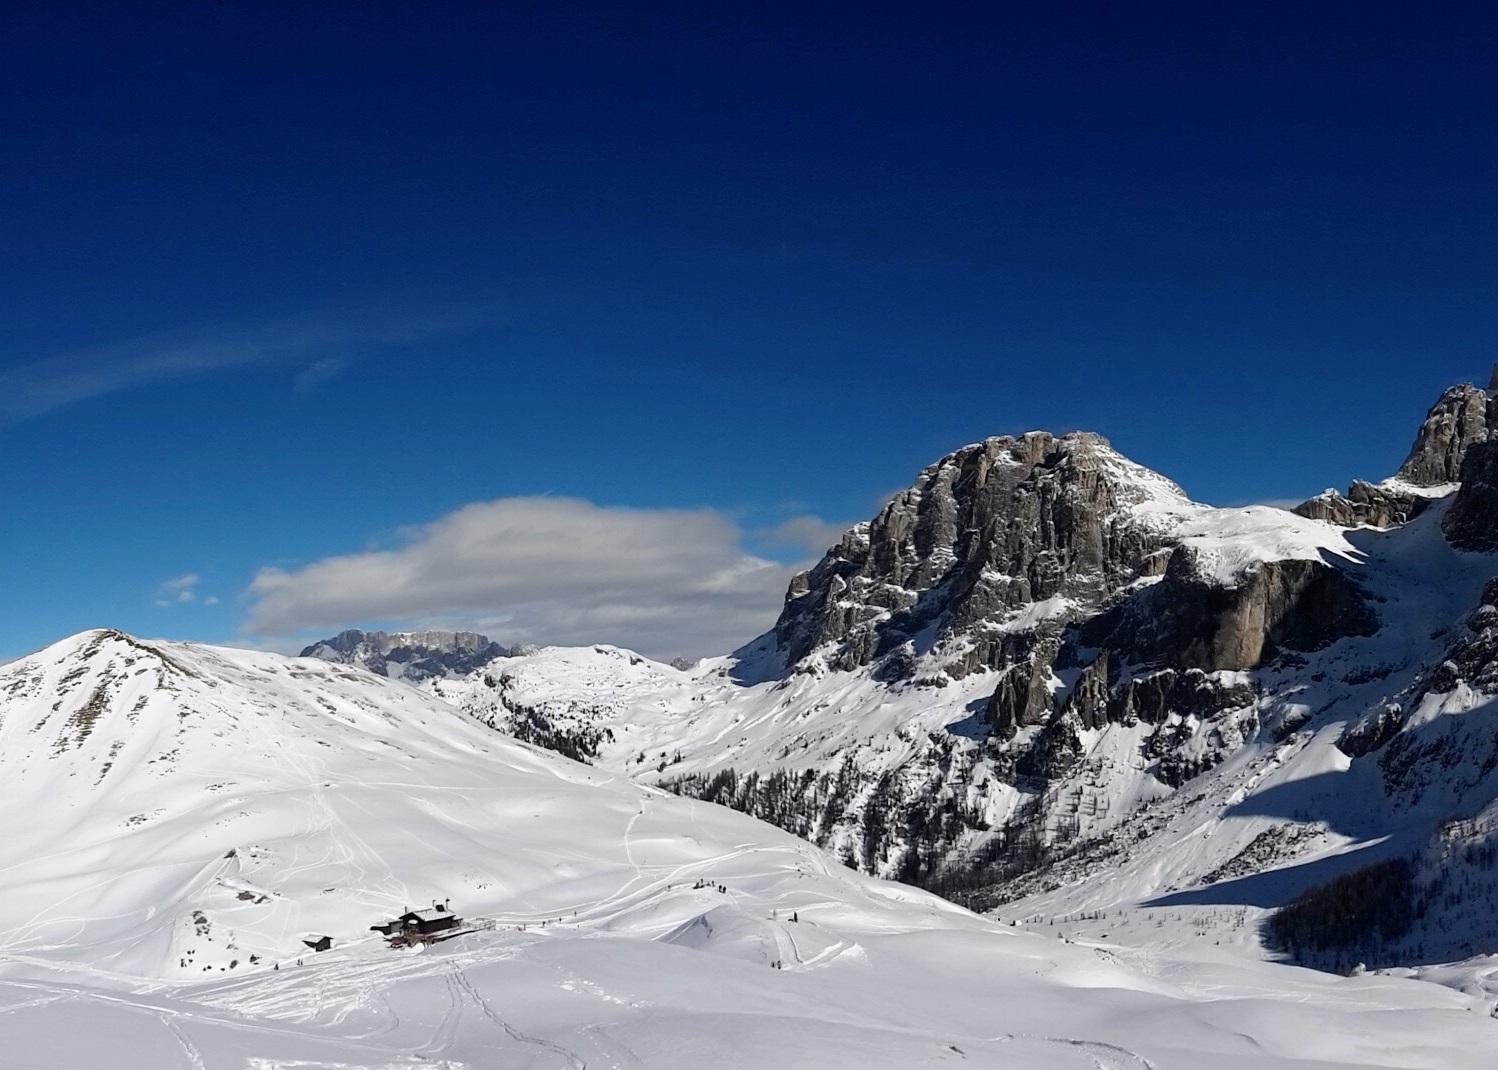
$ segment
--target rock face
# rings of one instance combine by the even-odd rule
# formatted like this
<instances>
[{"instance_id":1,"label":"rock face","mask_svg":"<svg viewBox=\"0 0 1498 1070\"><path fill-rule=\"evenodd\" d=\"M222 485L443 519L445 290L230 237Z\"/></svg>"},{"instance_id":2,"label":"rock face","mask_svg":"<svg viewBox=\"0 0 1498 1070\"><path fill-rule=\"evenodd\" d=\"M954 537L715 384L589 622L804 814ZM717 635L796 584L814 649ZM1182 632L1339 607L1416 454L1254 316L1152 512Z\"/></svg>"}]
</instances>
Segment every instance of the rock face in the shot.
<instances>
[{"instance_id":1,"label":"rock face","mask_svg":"<svg viewBox=\"0 0 1498 1070\"><path fill-rule=\"evenodd\" d=\"M1422 425L1409 455L1397 474L1398 479L1420 487L1429 487L1460 481L1464 457L1471 446L1488 440L1494 429L1493 408L1489 392L1468 384L1449 388L1430 411ZM1498 365L1494 376L1498 379Z\"/></svg>"},{"instance_id":2,"label":"rock face","mask_svg":"<svg viewBox=\"0 0 1498 1070\"><path fill-rule=\"evenodd\" d=\"M1187 545L1173 551L1163 581L1120 606L1116 612L1093 619L1083 629L1083 643L1113 648L1135 663L1209 672L1250 670L1260 667L1283 651L1311 652L1347 636L1372 635L1379 623L1354 582L1341 568L1321 561L1296 559L1265 562L1247 573L1236 586L1221 586L1201 574L1194 551Z\"/></svg>"},{"instance_id":3,"label":"rock face","mask_svg":"<svg viewBox=\"0 0 1498 1070\"><path fill-rule=\"evenodd\" d=\"M1430 499L1398 485L1378 485L1359 480L1354 481L1345 497L1331 489L1295 507L1293 511L1299 515L1345 527L1368 526L1385 529L1403 525L1418 516L1430 504Z\"/></svg>"},{"instance_id":4,"label":"rock face","mask_svg":"<svg viewBox=\"0 0 1498 1070\"><path fill-rule=\"evenodd\" d=\"M1080 834L1090 792L1104 791L1106 761L1143 772L1172 789L1213 767L1258 730L1258 687L1248 673L1377 629L1380 623L1348 565L1320 553L1321 545L1351 547L1329 528L1267 508L1215 510L1191 501L1174 483L1121 457L1098 435L1033 433L991 439L955 451L927 468L871 521L854 527L813 569L794 578L771 638L788 676L860 672L896 693L992 673L994 682L975 719L987 733L970 775L1028 797L1010 844ZM811 792L820 817L807 826L836 841L838 827L864 827L870 807L901 812L910 828L943 827L944 844L962 840L953 815L982 813L956 804L932 777L882 777L876 796L848 795L832 780ZM1361 484L1353 490L1358 511L1337 513L1340 522L1402 523L1427 503L1424 495ZM780 796L748 790L724 793L720 777L684 781L716 798L777 814ZM1115 726L1131 734L1137 754L1106 759L1093 751ZM941 862L905 854L900 876L917 880ZM866 866L883 856L854 841L853 855ZM782 753L818 736L809 723Z\"/></svg>"},{"instance_id":5,"label":"rock face","mask_svg":"<svg viewBox=\"0 0 1498 1070\"><path fill-rule=\"evenodd\" d=\"M1124 459L1095 434L993 438L955 452L926 469L871 522L855 527L816 567L794 579L773 636L792 670L811 663L839 671L871 666L876 677L897 684L920 673L921 659L936 659L950 679L988 668L1000 673L983 715L1019 771L1061 769L1071 732L1046 728L1060 716L1083 731L1124 719L1159 723L1174 709L1221 711L1243 696L1232 690L1212 695L1215 674L1256 669L1284 653L1315 651L1343 637L1374 633L1379 623L1347 571L1314 555L1257 561L1227 579L1205 566L1184 525L1215 512L1192 502L1170 481Z\"/></svg>"},{"instance_id":6,"label":"rock face","mask_svg":"<svg viewBox=\"0 0 1498 1070\"><path fill-rule=\"evenodd\" d=\"M511 651L485 636L470 632L434 630L392 633L373 631L348 630L307 647L299 655L337 663L357 665L383 676L415 682L430 679L463 676L499 657L508 656Z\"/></svg>"},{"instance_id":7,"label":"rock face","mask_svg":"<svg viewBox=\"0 0 1498 1070\"><path fill-rule=\"evenodd\" d=\"M1079 432L1062 437L1036 431L1017 438L992 438L950 454L922 472L913 486L897 495L872 522L854 527L813 570L794 578L774 637L791 664L820 649L832 668L850 669L869 664L910 642L921 648L959 635L973 643L956 673L1008 664L1015 651L992 626L1011 613L1048 602L1051 615L1069 619L1107 604L1127 585L1164 569L1165 526L1159 518L1195 508L1175 484L1121 457L1099 436Z\"/></svg>"},{"instance_id":8,"label":"rock face","mask_svg":"<svg viewBox=\"0 0 1498 1070\"><path fill-rule=\"evenodd\" d=\"M1280 678L1305 659L1348 638L1376 636L1383 622L1362 582L1353 544L1316 541L1327 528L1268 510L1216 510L1191 502L1174 483L1121 457L1098 435L1033 433L991 439L957 450L924 470L871 521L854 527L814 568L794 578L771 638L788 676L862 671L894 692L992 673L993 683L975 718L987 732L975 766L1032 801L1020 809L1030 836L1063 837L1082 824L1076 813L1089 793L1106 792L1108 762L1142 771L1171 789L1203 774L1261 732L1266 678ZM1295 509L1298 517L1344 528L1397 529L1462 487L1443 508L1445 536L1459 550L1498 550L1498 425L1488 391L1463 385L1446 391L1429 412L1398 475L1380 483L1356 481L1345 495L1328 492ZM1366 754L1379 749L1403 724L1400 702L1384 702L1344 733L1348 747ZM1094 752L1115 728L1136 738L1134 756L1105 758ZM920 808L940 793L926 780L907 802L916 828L941 818ZM1453 655L1451 671L1430 676L1436 685L1487 654L1473 640ZM1304 714L1277 712L1274 732L1291 734ZM843 820L863 821L855 802Z\"/></svg>"},{"instance_id":9,"label":"rock face","mask_svg":"<svg viewBox=\"0 0 1498 1070\"><path fill-rule=\"evenodd\" d=\"M1461 473L1461 485L1442 523L1443 531L1451 545L1461 550L1487 552L1498 549L1498 438L1472 445L1466 452Z\"/></svg>"}]
</instances>

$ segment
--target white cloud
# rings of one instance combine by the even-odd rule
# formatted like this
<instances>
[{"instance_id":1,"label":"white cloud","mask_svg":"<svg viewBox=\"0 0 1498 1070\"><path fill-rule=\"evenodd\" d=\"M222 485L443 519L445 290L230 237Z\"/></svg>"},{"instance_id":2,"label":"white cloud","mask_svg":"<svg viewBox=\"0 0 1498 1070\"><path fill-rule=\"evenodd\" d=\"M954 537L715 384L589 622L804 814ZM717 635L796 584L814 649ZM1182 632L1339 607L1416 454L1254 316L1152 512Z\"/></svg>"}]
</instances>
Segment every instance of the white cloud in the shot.
<instances>
[{"instance_id":1,"label":"white cloud","mask_svg":"<svg viewBox=\"0 0 1498 1070\"><path fill-rule=\"evenodd\" d=\"M816 516L804 515L790 518L758 534L769 546L790 546L819 558L831 547L839 543L850 525L842 525L827 522Z\"/></svg>"},{"instance_id":2,"label":"white cloud","mask_svg":"<svg viewBox=\"0 0 1498 1070\"><path fill-rule=\"evenodd\" d=\"M168 608L198 601L197 589L202 578L196 573L189 573L163 581L157 586L154 603L158 608ZM200 604L206 606L218 605L219 599L215 596L209 596L202 599Z\"/></svg>"},{"instance_id":3,"label":"white cloud","mask_svg":"<svg viewBox=\"0 0 1498 1070\"><path fill-rule=\"evenodd\" d=\"M159 608L167 608L177 604L188 603L195 600L195 589L200 581L200 575L191 573L166 580L158 585L154 604Z\"/></svg>"},{"instance_id":4,"label":"white cloud","mask_svg":"<svg viewBox=\"0 0 1498 1070\"><path fill-rule=\"evenodd\" d=\"M473 627L502 642L573 644L612 642L657 657L724 653L767 629L776 618L792 568L749 555L741 548L742 529L715 510L605 508L578 499L523 497L471 504L404 534L405 544L396 549L328 557L293 571L264 567L253 580L247 633L270 637L377 622Z\"/></svg>"}]
</instances>

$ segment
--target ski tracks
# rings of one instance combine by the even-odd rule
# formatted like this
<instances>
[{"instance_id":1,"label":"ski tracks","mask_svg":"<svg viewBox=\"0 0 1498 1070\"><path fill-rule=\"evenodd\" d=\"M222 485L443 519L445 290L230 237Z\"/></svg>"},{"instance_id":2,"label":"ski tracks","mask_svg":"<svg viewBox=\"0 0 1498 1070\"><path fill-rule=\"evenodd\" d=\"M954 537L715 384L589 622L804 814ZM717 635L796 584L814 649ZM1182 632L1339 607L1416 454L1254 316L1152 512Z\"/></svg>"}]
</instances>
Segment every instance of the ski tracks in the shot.
<instances>
[{"instance_id":1,"label":"ski tracks","mask_svg":"<svg viewBox=\"0 0 1498 1070\"><path fill-rule=\"evenodd\" d=\"M206 1070L206 1064L200 1050L187 1034L179 1020L179 1015L170 1011L163 1010L158 1012L161 1020L182 1048L193 1070Z\"/></svg>"},{"instance_id":2,"label":"ski tracks","mask_svg":"<svg viewBox=\"0 0 1498 1070\"><path fill-rule=\"evenodd\" d=\"M1144 1057L1128 1049L1115 1045L1097 1041L1052 1037L1046 1038L1048 1042L1070 1046L1081 1050L1089 1056L1096 1070L1155 1070L1154 1064Z\"/></svg>"},{"instance_id":3,"label":"ski tracks","mask_svg":"<svg viewBox=\"0 0 1498 1070\"><path fill-rule=\"evenodd\" d=\"M466 995L476 1008L493 1023L501 1028L509 1037L517 1042L541 1048L562 1058L571 1070L587 1070L587 1063L578 1053L562 1045L544 1038L532 1037L513 1026L498 1015L456 962L452 962L449 983L453 991L455 1005L461 1006L461 995Z\"/></svg>"}]
</instances>

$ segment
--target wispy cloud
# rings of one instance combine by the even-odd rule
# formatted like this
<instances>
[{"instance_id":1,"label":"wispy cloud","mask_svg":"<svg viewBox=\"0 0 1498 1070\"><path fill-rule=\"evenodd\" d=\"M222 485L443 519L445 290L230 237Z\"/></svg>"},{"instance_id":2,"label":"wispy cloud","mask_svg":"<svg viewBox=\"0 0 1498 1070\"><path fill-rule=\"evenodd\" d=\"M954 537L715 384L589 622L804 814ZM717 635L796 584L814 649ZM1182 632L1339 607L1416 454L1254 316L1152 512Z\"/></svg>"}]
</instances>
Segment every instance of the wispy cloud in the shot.
<instances>
[{"instance_id":1,"label":"wispy cloud","mask_svg":"<svg viewBox=\"0 0 1498 1070\"><path fill-rule=\"evenodd\" d=\"M325 383L334 379L343 373L351 363L350 359L334 357L316 360L295 376L293 381L294 389L299 393L308 393Z\"/></svg>"},{"instance_id":2,"label":"wispy cloud","mask_svg":"<svg viewBox=\"0 0 1498 1070\"><path fill-rule=\"evenodd\" d=\"M200 581L200 576L194 572L163 581L156 589L155 605L159 608L168 608L175 605L193 602L196 598L196 588Z\"/></svg>"},{"instance_id":3,"label":"wispy cloud","mask_svg":"<svg viewBox=\"0 0 1498 1070\"><path fill-rule=\"evenodd\" d=\"M340 373L362 348L397 345L436 335L464 333L495 319L497 309L485 307L398 315L352 311L332 312L246 327L161 332L108 346L41 359L0 373L0 424L15 424L82 401L125 390L174 382L239 368L281 362L303 362L306 366L293 380L297 389L308 389Z\"/></svg>"},{"instance_id":4,"label":"wispy cloud","mask_svg":"<svg viewBox=\"0 0 1498 1070\"><path fill-rule=\"evenodd\" d=\"M772 625L793 569L743 551L744 531L724 514L711 510L605 508L577 499L522 497L474 503L404 534L405 544L396 549L329 557L293 571L263 568L252 582L248 633L271 638L316 628L331 630L362 623L433 624L474 627L501 641L570 644L610 642L658 657L725 653Z\"/></svg>"}]
</instances>

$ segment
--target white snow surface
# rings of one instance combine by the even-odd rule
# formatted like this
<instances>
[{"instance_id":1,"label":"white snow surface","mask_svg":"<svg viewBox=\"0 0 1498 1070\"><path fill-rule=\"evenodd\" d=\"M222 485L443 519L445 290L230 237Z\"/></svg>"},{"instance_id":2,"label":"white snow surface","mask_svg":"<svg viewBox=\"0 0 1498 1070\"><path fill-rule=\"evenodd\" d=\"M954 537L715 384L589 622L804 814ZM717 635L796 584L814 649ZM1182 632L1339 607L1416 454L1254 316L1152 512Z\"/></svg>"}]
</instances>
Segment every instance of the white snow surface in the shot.
<instances>
[{"instance_id":1,"label":"white snow surface","mask_svg":"<svg viewBox=\"0 0 1498 1070\"><path fill-rule=\"evenodd\" d=\"M1355 564L1362 562L1362 554L1348 541L1345 530L1322 521L1308 519L1283 509L1267 506L1250 506L1240 508L1208 509L1180 522L1175 529L1182 542L1193 550L1198 572L1222 586L1234 586L1250 569L1267 562L1281 560L1329 560L1336 558Z\"/></svg>"},{"instance_id":2,"label":"white snow surface","mask_svg":"<svg viewBox=\"0 0 1498 1070\"><path fill-rule=\"evenodd\" d=\"M9 833L0 847L0 1067L336 1069L425 1066L457 1068L956 1067L1135 1070L1340 1067L1491 1068L1498 1032L1481 995L1398 977L1339 978L1228 956L1204 959L1083 945L977 916L921 892L853 874L808 844L739 814L672 796L510 741L423 692L356 669L256 652L137 640L106 630L72 638L0 669L0 794ZM392 951L367 926L444 898L473 931L415 953ZM641 662L628 668L673 684L672 670ZM335 947L316 954L301 943L325 934Z\"/></svg>"}]
</instances>

